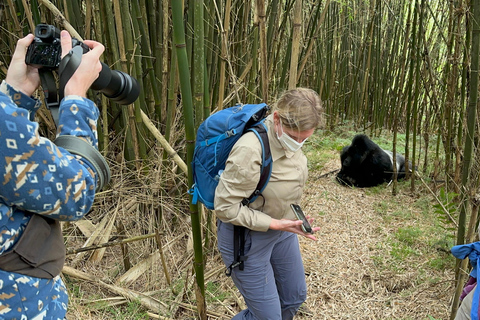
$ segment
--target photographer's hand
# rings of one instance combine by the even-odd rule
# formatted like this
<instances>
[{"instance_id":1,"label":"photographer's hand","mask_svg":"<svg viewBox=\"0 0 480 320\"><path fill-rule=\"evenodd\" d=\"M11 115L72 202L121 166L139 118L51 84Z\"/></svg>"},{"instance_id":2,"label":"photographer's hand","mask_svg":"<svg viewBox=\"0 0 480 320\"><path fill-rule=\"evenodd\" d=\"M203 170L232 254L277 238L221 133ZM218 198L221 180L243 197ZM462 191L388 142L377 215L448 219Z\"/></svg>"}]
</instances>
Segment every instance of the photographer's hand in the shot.
<instances>
[{"instance_id":1,"label":"photographer's hand","mask_svg":"<svg viewBox=\"0 0 480 320\"><path fill-rule=\"evenodd\" d=\"M77 95L82 97L86 97L86 93L92 84L98 77L102 67L99 59L105 48L101 43L95 41L87 40L82 42L92 50L82 55L82 60L79 66L73 75L68 81L64 89L64 96L73 95ZM72 49L72 39L70 35L66 30L61 31L61 36L62 58Z\"/></svg>"},{"instance_id":2,"label":"photographer's hand","mask_svg":"<svg viewBox=\"0 0 480 320\"><path fill-rule=\"evenodd\" d=\"M40 79L37 68L30 66L25 63L25 58L28 47L32 42L34 38L33 34L28 34L25 38L19 39L6 75L5 82L7 83L18 91L20 91L29 96L31 96L40 84Z\"/></svg>"}]
</instances>

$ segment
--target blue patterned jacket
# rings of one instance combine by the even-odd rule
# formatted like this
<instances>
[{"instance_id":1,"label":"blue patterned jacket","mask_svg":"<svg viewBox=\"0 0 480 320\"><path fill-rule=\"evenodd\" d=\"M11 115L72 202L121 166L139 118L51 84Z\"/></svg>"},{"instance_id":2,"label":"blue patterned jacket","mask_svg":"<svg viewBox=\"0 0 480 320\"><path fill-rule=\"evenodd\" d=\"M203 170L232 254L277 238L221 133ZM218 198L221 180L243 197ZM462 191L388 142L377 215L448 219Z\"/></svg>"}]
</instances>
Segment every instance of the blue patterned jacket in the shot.
<instances>
[{"instance_id":1,"label":"blue patterned jacket","mask_svg":"<svg viewBox=\"0 0 480 320\"><path fill-rule=\"evenodd\" d=\"M24 210L62 221L71 221L80 219L89 211L94 200L96 184L94 167L83 159L55 146L51 141L40 136L38 132L38 123L33 121L35 113L40 106L40 102L17 91L3 81L0 86L0 255L8 251L17 243L30 219L30 215L25 215ZM0 270L0 319L63 319L67 309L68 299L65 287L59 275L52 279L42 279ZM78 96L67 96L61 101L57 135L74 135L84 139L96 147L98 142L96 125L99 111L92 101Z\"/></svg>"}]
</instances>

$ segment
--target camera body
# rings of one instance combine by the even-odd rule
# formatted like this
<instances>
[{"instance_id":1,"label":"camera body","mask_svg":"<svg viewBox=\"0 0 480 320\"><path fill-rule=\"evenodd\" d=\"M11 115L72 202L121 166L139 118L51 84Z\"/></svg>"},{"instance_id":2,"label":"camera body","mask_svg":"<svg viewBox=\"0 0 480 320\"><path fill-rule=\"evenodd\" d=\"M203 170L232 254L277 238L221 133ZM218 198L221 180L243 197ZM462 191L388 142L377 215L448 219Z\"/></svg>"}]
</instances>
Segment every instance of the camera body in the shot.
<instances>
[{"instance_id":1,"label":"camera body","mask_svg":"<svg viewBox=\"0 0 480 320\"><path fill-rule=\"evenodd\" d=\"M38 24L34 32L35 36L34 40L28 48L25 60L26 64L47 72L54 71L58 71L62 57L62 51L60 37L60 30L53 25L43 24ZM102 62L102 68L98 77L92 85L91 89L99 91L112 101L122 105L127 105L133 103L138 97L140 93L140 86L137 80L131 76L121 71L111 70L106 64ZM72 48L81 47L84 55L91 49L82 42L72 37ZM78 66L77 65L68 70L72 75ZM64 88L60 88L62 92Z\"/></svg>"},{"instance_id":2,"label":"camera body","mask_svg":"<svg viewBox=\"0 0 480 320\"><path fill-rule=\"evenodd\" d=\"M58 68L62 57L62 51L60 39L60 30L52 25L42 24L38 24L35 29L35 38L28 48L25 60L26 64L39 68L44 68L53 70ZM82 42L72 37L72 47L81 46L84 54L91 49Z\"/></svg>"}]
</instances>

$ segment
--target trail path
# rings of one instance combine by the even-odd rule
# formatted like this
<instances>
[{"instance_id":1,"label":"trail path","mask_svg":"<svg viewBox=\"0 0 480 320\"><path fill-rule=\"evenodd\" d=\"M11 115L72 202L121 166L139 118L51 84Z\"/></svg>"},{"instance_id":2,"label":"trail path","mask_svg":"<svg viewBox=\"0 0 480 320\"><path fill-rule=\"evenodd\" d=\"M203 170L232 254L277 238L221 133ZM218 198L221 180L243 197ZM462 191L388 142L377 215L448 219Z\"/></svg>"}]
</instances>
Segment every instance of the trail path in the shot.
<instances>
[{"instance_id":1,"label":"trail path","mask_svg":"<svg viewBox=\"0 0 480 320\"><path fill-rule=\"evenodd\" d=\"M394 197L387 186L377 194L372 194L368 189L353 189L341 186L334 180L334 174L321 176L340 167L339 161L331 161L320 173L310 177L303 203L304 211L316 218L314 225L322 227L317 234L318 241L314 242L304 238L300 240L307 277L308 289L307 312L297 319L448 319L453 291L453 270L438 270L427 267L431 259L446 257L446 253L440 252L432 246L428 251L428 255L419 255L412 254L413 258L396 263L390 252L396 248L390 248L395 232L401 228L415 227L423 223L421 213L410 206L416 199L409 194L400 194ZM401 203L407 208L412 208L408 215L397 218L394 203ZM422 234L419 239L428 239L429 234ZM428 243L420 243L421 247Z\"/></svg>"}]
</instances>

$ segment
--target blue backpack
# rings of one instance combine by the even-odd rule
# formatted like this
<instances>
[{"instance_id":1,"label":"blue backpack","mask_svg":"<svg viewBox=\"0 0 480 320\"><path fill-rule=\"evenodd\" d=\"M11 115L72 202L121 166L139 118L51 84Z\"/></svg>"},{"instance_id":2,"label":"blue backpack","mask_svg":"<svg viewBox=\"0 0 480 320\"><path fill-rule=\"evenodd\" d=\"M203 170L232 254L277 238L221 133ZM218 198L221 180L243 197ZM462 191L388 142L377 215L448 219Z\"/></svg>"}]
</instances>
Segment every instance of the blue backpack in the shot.
<instances>
[{"instance_id":1,"label":"blue backpack","mask_svg":"<svg viewBox=\"0 0 480 320\"><path fill-rule=\"evenodd\" d=\"M195 149L193 159L191 164L193 173L194 184L189 191L192 196L192 203L195 204L199 201L203 203L207 208L213 210L214 206L215 190L218 184L220 176L225 167L226 161L232 148L241 136L248 131L254 132L260 141L262 146L262 160L261 177L256 189L249 198L245 198L241 203L245 205L255 200L261 193L265 187L270 177L272 166L272 161L266 126L264 122L266 115L270 108L264 103L260 104L252 104L238 105L218 111L209 116L199 127L197 131Z\"/></svg>"}]
</instances>

